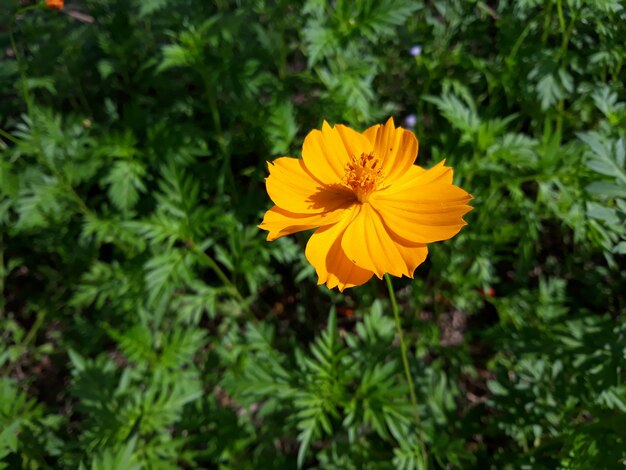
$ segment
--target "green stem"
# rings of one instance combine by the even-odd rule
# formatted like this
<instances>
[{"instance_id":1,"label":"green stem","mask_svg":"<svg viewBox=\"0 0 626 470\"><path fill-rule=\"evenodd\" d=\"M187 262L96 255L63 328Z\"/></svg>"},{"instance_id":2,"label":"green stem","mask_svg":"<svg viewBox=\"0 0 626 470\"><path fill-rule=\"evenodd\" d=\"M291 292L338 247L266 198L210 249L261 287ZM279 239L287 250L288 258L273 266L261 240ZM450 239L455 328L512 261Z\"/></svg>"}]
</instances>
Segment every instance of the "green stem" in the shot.
<instances>
[{"instance_id":1,"label":"green stem","mask_svg":"<svg viewBox=\"0 0 626 470\"><path fill-rule=\"evenodd\" d=\"M542 39L542 43L545 47L547 44L548 37L550 30L550 24L552 20L552 6L553 4L552 0L548 0L547 10L544 17L544 21Z\"/></svg>"},{"instance_id":2,"label":"green stem","mask_svg":"<svg viewBox=\"0 0 626 470\"><path fill-rule=\"evenodd\" d=\"M557 10L561 34L564 35L565 33L565 22L563 12L562 4L562 0L557 0Z\"/></svg>"},{"instance_id":3,"label":"green stem","mask_svg":"<svg viewBox=\"0 0 626 470\"><path fill-rule=\"evenodd\" d=\"M402 359L406 378L408 385L417 429L416 430L417 435L425 465L427 465L426 453L422 435L422 429L417 402L414 385L411 374L407 354L407 347L404 338L403 331L399 314L399 310L394 291L391 279L389 274L385 273L384 276L389 294L390 299L395 320L396 328L400 343Z\"/></svg>"},{"instance_id":4,"label":"green stem","mask_svg":"<svg viewBox=\"0 0 626 470\"><path fill-rule=\"evenodd\" d=\"M22 95L27 107L27 113L31 120L31 125L34 125L32 110L32 104L26 80L26 73L14 38L13 29L13 23L15 20L14 16L9 23L9 38L11 46L13 50L20 78L20 86ZM25 9L17 12L16 16L27 10Z\"/></svg>"},{"instance_id":5,"label":"green stem","mask_svg":"<svg viewBox=\"0 0 626 470\"><path fill-rule=\"evenodd\" d=\"M507 64L512 64L522 44L526 37L530 32L533 26L533 22L529 22L524 29L516 41L514 45L506 59Z\"/></svg>"},{"instance_id":6,"label":"green stem","mask_svg":"<svg viewBox=\"0 0 626 470\"><path fill-rule=\"evenodd\" d=\"M19 144L19 140L14 137L9 133L5 131L2 129L0 129L0 137L3 137L8 140L14 144Z\"/></svg>"},{"instance_id":7,"label":"green stem","mask_svg":"<svg viewBox=\"0 0 626 470\"><path fill-rule=\"evenodd\" d=\"M565 20L562 7L562 0L558 0L557 5L561 35L562 35L561 47L558 52L558 61L561 62L566 56L568 46L576 21L576 12L572 12L570 21L567 27L565 25ZM557 105L557 115L555 129L556 133L559 137L559 143L561 140L562 130L563 126L564 110L565 103L563 99L560 99Z\"/></svg>"},{"instance_id":8,"label":"green stem","mask_svg":"<svg viewBox=\"0 0 626 470\"><path fill-rule=\"evenodd\" d=\"M4 308L5 304L4 289L5 271L4 260L4 247L3 233L4 227L0 224L0 318L4 318Z\"/></svg>"},{"instance_id":9,"label":"green stem","mask_svg":"<svg viewBox=\"0 0 626 470\"><path fill-rule=\"evenodd\" d=\"M397 332L400 340L401 352L405 374L409 387L410 395L417 426L421 428L414 385L410 371L407 355L407 349L399 315L399 311L390 275L386 274L384 275L389 294L396 325Z\"/></svg>"},{"instance_id":10,"label":"green stem","mask_svg":"<svg viewBox=\"0 0 626 470\"><path fill-rule=\"evenodd\" d=\"M203 81L208 104L213 122L215 134L215 140L217 141L222 160L222 167L217 179L218 192L220 195L224 194L224 190L226 183L227 178L229 183L234 189L235 185L234 176L232 173L231 162L231 157L227 143L224 137L223 132L221 117L217 100L217 91L215 81L206 67L202 67L199 71ZM233 197L236 197L237 191L233 191Z\"/></svg>"},{"instance_id":11,"label":"green stem","mask_svg":"<svg viewBox=\"0 0 626 470\"><path fill-rule=\"evenodd\" d=\"M28 345L34 341L39 330L43 324L47 313L44 309L38 313L35 321L33 325L20 345L26 350Z\"/></svg>"}]
</instances>

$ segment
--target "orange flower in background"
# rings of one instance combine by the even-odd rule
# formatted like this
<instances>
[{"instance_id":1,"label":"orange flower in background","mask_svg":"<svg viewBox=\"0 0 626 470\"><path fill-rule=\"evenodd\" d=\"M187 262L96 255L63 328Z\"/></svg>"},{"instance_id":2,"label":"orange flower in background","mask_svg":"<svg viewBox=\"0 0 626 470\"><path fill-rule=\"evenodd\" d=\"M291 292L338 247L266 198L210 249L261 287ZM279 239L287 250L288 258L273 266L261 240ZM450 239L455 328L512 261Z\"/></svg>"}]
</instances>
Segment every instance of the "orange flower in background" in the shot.
<instances>
[{"instance_id":1,"label":"orange flower in background","mask_svg":"<svg viewBox=\"0 0 626 470\"><path fill-rule=\"evenodd\" d=\"M46 0L45 4L47 8L57 9L61 10L64 6L64 0Z\"/></svg>"},{"instance_id":2,"label":"orange flower in background","mask_svg":"<svg viewBox=\"0 0 626 470\"><path fill-rule=\"evenodd\" d=\"M427 256L427 244L451 238L465 225L462 216L472 209L467 203L472 198L467 192L452 183L453 169L444 166L444 161L427 170L413 164L418 153L418 141L412 132L395 126L391 117L385 125L374 125L361 134L344 125L331 126L325 121L321 130L312 130L304 140L301 159L282 157L268 164L270 174L266 181L267 191L275 206L268 210L259 228L269 231L267 239L272 240L300 231L317 228L307 243L305 255L317 272L319 284L342 289L365 284L374 274L381 279L384 274L412 277L415 269Z\"/></svg>"}]
</instances>

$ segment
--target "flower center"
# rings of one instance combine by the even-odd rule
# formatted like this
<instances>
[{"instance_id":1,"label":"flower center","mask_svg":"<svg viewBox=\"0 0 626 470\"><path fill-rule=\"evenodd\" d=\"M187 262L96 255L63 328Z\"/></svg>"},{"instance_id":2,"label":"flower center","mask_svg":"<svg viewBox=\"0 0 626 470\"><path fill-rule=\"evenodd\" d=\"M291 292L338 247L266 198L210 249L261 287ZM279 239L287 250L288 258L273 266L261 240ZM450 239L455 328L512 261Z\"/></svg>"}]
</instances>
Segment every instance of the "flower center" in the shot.
<instances>
[{"instance_id":1,"label":"flower center","mask_svg":"<svg viewBox=\"0 0 626 470\"><path fill-rule=\"evenodd\" d=\"M378 158L371 154L362 153L359 157L353 155L350 160L346 165L345 170L346 171L343 180L344 184L353 190L358 200L362 203L367 202L369 196L376 188L381 179L381 163Z\"/></svg>"}]
</instances>

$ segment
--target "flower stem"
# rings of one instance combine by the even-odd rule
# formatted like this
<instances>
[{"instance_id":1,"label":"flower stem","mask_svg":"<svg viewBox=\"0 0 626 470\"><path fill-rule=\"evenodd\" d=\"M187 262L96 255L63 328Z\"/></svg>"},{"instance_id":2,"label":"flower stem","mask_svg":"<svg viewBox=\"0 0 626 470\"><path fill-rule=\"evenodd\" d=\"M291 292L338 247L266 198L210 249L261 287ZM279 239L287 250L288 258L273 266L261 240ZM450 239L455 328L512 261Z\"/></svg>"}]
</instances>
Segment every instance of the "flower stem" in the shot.
<instances>
[{"instance_id":1,"label":"flower stem","mask_svg":"<svg viewBox=\"0 0 626 470\"><path fill-rule=\"evenodd\" d=\"M424 465L427 465L425 446L423 442L421 424L413 380L411 374L407 354L407 347L404 338L403 331L399 314L399 310L394 291L391 279L389 274L385 273L384 276L389 294L390 299L395 320L396 328L400 343L401 352L405 375L409 388L410 397L412 404L414 415L418 440L424 461Z\"/></svg>"},{"instance_id":2,"label":"flower stem","mask_svg":"<svg viewBox=\"0 0 626 470\"><path fill-rule=\"evenodd\" d=\"M390 276L386 274L384 275L390 298L395 319L396 327L400 342L401 352L406 378L408 383L413 410L415 415L416 425L421 428L414 385L411 375L407 355L407 349L399 315L399 310Z\"/></svg>"}]
</instances>

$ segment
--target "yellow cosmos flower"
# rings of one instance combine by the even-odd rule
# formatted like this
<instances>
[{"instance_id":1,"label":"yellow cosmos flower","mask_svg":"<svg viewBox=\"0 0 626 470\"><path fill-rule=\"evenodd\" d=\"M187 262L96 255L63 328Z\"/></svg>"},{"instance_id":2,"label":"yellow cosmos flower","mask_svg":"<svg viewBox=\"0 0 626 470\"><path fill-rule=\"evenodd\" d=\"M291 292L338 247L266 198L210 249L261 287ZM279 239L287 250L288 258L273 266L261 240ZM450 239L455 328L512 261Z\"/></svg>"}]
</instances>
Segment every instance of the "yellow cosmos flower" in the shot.
<instances>
[{"instance_id":1,"label":"yellow cosmos flower","mask_svg":"<svg viewBox=\"0 0 626 470\"><path fill-rule=\"evenodd\" d=\"M317 228L306 245L306 258L315 267L320 283L341 290L366 283L374 274L381 279L384 274L412 277L415 269L427 257L427 244L451 238L466 224L461 217L473 208L466 204L472 198L467 192L452 183L453 169L444 166L444 161L427 170L413 164L418 153L418 141L412 132L395 126L391 117L385 125L376 125L361 133L342 125L331 126L325 121L321 130L312 130L304 140L301 159L282 157L268 164L270 174L266 181L267 191L275 206L268 210L259 228L269 231L267 239L271 240L300 231Z\"/></svg>"}]
</instances>

